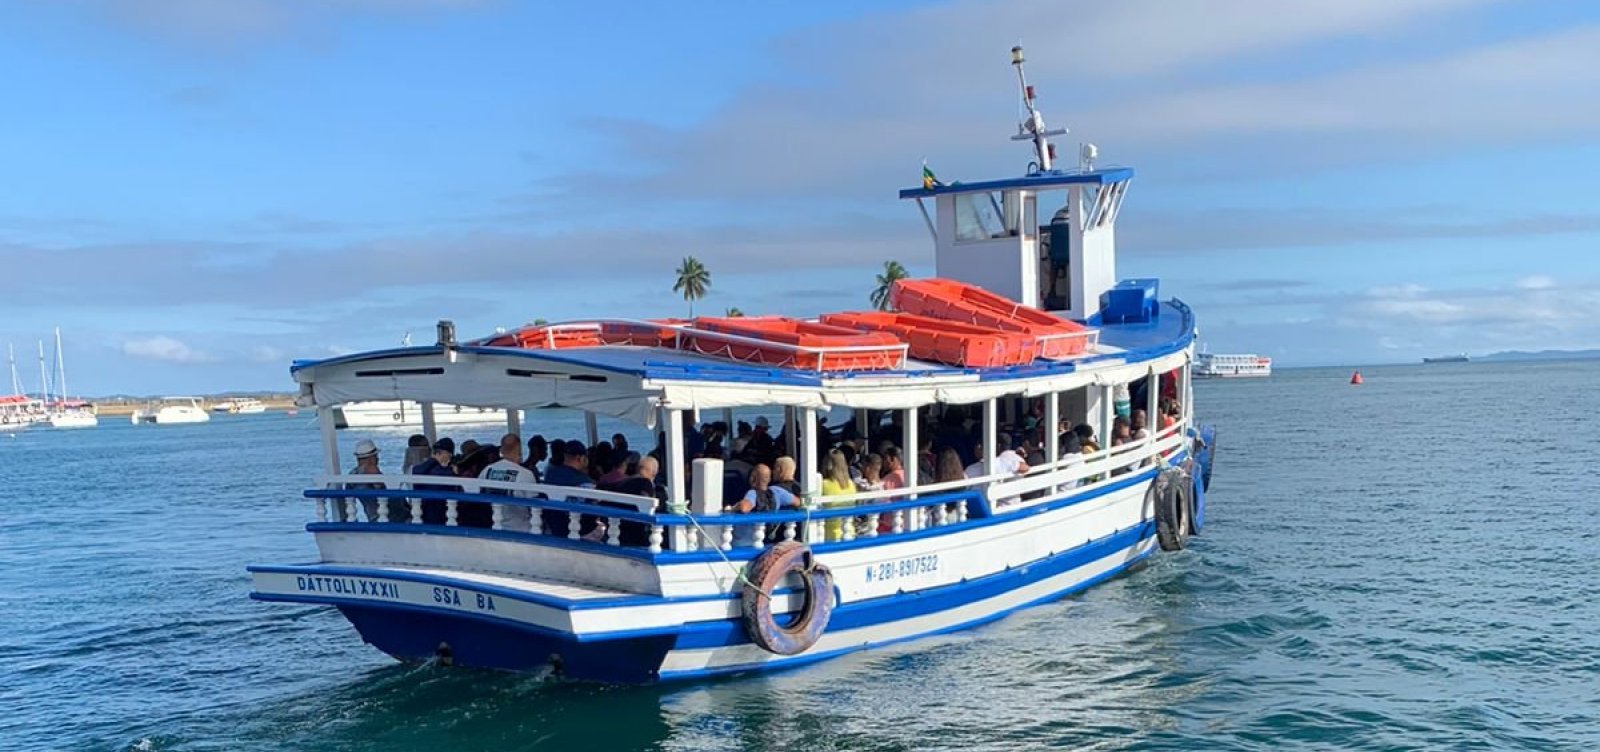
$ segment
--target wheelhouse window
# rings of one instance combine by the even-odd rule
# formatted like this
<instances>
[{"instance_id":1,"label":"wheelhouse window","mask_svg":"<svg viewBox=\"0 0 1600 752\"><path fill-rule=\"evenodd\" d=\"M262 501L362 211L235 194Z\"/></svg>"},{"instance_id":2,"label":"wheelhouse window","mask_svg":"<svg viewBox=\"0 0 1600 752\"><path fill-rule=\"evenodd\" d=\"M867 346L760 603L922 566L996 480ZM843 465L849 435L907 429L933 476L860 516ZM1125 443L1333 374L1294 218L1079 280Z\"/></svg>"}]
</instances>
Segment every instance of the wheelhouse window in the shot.
<instances>
[{"instance_id":1,"label":"wheelhouse window","mask_svg":"<svg viewBox=\"0 0 1600 752\"><path fill-rule=\"evenodd\" d=\"M1017 233L1015 212L1007 212L1003 209L1000 195L995 192L979 192L955 195L956 242L972 242L1011 236Z\"/></svg>"}]
</instances>

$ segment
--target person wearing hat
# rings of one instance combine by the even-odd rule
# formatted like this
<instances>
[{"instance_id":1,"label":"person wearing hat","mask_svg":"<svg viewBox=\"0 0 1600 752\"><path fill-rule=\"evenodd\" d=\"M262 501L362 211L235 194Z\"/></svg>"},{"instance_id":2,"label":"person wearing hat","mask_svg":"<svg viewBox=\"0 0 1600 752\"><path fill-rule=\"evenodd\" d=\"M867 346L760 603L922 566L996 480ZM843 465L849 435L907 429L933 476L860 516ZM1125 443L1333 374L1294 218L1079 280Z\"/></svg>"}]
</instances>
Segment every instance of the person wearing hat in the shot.
<instances>
[{"instance_id":1,"label":"person wearing hat","mask_svg":"<svg viewBox=\"0 0 1600 752\"><path fill-rule=\"evenodd\" d=\"M354 454L357 465L349 471L348 475L381 475L382 471L379 467L379 451L374 442L368 439L362 439L355 445ZM368 521L375 522L379 520L378 509L379 499L363 498L360 503L365 510ZM383 489L387 487L382 483L348 483L344 486L347 490L366 489ZM335 517L342 521L353 522L359 520L346 518L348 505L340 504Z\"/></svg>"},{"instance_id":2,"label":"person wearing hat","mask_svg":"<svg viewBox=\"0 0 1600 752\"><path fill-rule=\"evenodd\" d=\"M455 445L452 439L445 437L439 439L433 444L431 457L410 469L410 474L415 475L457 477L453 464ZM444 500L423 498L422 503L422 515L424 524L446 525L446 504ZM459 490L459 486L453 485L414 484L416 490Z\"/></svg>"},{"instance_id":3,"label":"person wearing hat","mask_svg":"<svg viewBox=\"0 0 1600 752\"><path fill-rule=\"evenodd\" d=\"M750 455L756 462L769 464L777 458L777 445L770 432L770 422L765 416L759 416L754 421L752 432L744 445L744 451Z\"/></svg>"},{"instance_id":4,"label":"person wearing hat","mask_svg":"<svg viewBox=\"0 0 1600 752\"><path fill-rule=\"evenodd\" d=\"M595 483L587 472L588 460L587 449L581 441L570 440L561 445L561 464L551 466L546 472L544 480L545 485L581 488L595 488ZM541 512L542 527L546 533L560 537L567 537L571 515L564 511L547 509ZM580 503L590 501L583 497L567 497L566 501ZM594 518L585 514L582 521L592 526ZM580 534L591 532L591 530L580 530Z\"/></svg>"}]
</instances>

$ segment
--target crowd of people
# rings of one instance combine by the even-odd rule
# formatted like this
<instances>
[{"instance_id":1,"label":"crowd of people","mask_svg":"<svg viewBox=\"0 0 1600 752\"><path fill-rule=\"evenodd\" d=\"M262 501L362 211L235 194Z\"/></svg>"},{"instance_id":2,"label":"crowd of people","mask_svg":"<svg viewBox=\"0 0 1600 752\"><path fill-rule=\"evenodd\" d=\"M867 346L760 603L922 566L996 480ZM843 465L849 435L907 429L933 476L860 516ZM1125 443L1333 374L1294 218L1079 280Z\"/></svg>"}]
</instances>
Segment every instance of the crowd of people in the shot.
<instances>
[{"instance_id":1,"label":"crowd of people","mask_svg":"<svg viewBox=\"0 0 1600 752\"><path fill-rule=\"evenodd\" d=\"M1000 424L992 449L983 445L980 407L944 406L936 415L919 411L919 446L910 452L899 445L903 437L902 411L869 412L865 433L853 419L832 428L819 416L816 428L820 483L818 504L823 508L853 507L856 494L906 488L908 463L916 463L919 485L959 484L973 478L1019 476L1047 463L1044 401L1036 399L1019 405L1020 422ZM517 433L508 433L492 444L441 438L431 444L423 434L410 437L402 466L408 474L599 490L655 499L655 512L666 512L666 433L662 431L650 453L635 452L623 433L589 447L579 440L549 440L538 434L524 442ZM775 432L766 417L729 424L721 421L684 425L685 463L702 458L723 459L722 511L729 515L803 508L797 461L782 450L790 444L787 425ZM461 500L457 504L456 525L529 532L534 529L530 508ZM1102 441L1091 424L1062 421L1056 426L1058 456L1064 459L1102 451ZM1110 448L1149 438L1152 430L1144 408L1117 412L1110 428ZM859 535L872 525L887 533L893 522L887 514L878 519L829 518L823 525L828 540L840 540L847 524L854 524ZM606 541L612 521L599 515L579 514L578 537L593 541ZM571 515L564 510L540 509L540 532L569 538ZM357 444L355 474L380 474L377 446L365 439ZM650 532L643 522L620 521L619 538L623 545L646 546ZM422 497L421 512L424 524L446 524L447 508L444 498ZM1178 422L1181 409L1175 397L1160 398L1157 432ZM630 509L632 504L573 495L569 500ZM408 522L411 516L408 504L388 511L389 522ZM418 491L459 491L460 485L415 483ZM497 487L482 490L487 494L548 495ZM368 520L379 520L376 500L362 501ZM382 488L382 484L346 483L346 488ZM996 500L1002 506L1018 502L1018 497ZM686 465L685 479L694 477Z\"/></svg>"}]
</instances>

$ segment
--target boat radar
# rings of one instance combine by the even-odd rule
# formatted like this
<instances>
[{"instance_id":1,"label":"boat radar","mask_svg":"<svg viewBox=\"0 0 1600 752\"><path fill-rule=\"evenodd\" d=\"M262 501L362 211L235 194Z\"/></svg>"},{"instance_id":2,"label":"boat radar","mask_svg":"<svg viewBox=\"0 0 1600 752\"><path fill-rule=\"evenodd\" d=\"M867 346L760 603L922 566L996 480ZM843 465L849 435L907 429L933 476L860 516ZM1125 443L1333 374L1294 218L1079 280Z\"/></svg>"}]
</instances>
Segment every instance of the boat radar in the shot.
<instances>
[{"instance_id":1,"label":"boat radar","mask_svg":"<svg viewBox=\"0 0 1600 752\"><path fill-rule=\"evenodd\" d=\"M1038 159L1037 163L1038 169L1029 171L1032 173L1052 170L1055 157L1054 147L1049 142L1048 137L1069 133L1067 129L1047 130L1043 117L1034 104L1035 94L1033 87L1027 83L1024 68L1025 59L1022 46L1016 46L1012 48L1012 63L1016 69L1025 107L1029 110L1027 119L1018 124L1018 133L1010 138L1017 141L1033 141Z\"/></svg>"}]
</instances>

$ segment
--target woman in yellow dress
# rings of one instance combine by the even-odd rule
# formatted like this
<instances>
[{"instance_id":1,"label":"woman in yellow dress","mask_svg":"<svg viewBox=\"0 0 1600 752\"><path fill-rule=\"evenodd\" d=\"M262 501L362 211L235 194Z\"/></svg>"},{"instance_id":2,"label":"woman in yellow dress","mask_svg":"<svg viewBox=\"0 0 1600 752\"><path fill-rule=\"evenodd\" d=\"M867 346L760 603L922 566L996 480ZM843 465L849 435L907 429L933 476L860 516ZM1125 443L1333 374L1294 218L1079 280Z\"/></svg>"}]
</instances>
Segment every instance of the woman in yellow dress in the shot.
<instances>
[{"instance_id":1,"label":"woman in yellow dress","mask_svg":"<svg viewBox=\"0 0 1600 752\"><path fill-rule=\"evenodd\" d=\"M826 461L821 482L821 496L825 499L821 502L822 508L839 508L852 506L853 502L845 500L831 501L827 497L839 497L852 495L858 492L850 475L848 463L843 453L837 448L829 451ZM843 524L847 518L830 518L825 521L825 539L830 542L842 540Z\"/></svg>"}]
</instances>

